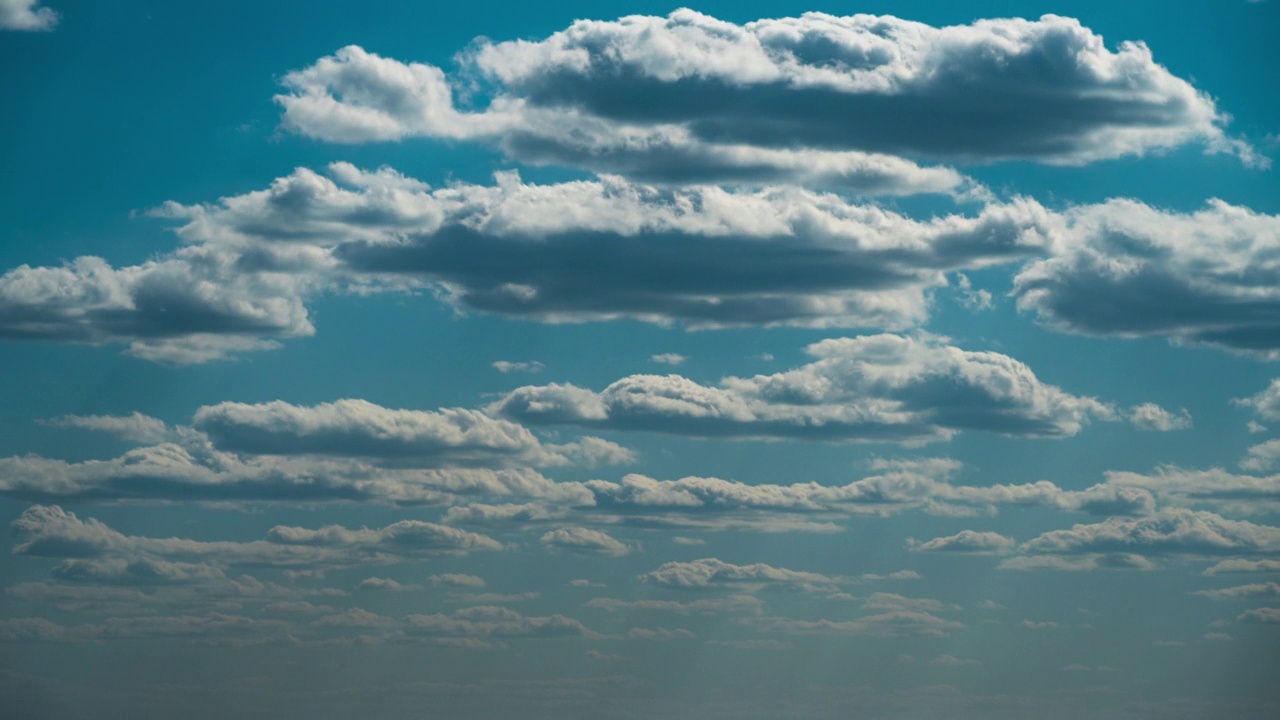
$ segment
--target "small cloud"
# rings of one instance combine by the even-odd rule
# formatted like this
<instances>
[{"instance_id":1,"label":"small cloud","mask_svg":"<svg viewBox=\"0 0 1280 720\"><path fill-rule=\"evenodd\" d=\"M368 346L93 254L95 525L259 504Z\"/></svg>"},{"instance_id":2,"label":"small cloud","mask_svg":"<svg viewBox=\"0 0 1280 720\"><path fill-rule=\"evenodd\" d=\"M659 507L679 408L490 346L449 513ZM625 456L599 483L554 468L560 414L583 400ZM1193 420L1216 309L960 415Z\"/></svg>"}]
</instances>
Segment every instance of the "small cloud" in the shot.
<instances>
[{"instance_id":1,"label":"small cloud","mask_svg":"<svg viewBox=\"0 0 1280 720\"><path fill-rule=\"evenodd\" d=\"M484 579L474 575L450 573L434 575L429 578L430 584L434 587L452 587L483 588L486 584Z\"/></svg>"},{"instance_id":2,"label":"small cloud","mask_svg":"<svg viewBox=\"0 0 1280 720\"><path fill-rule=\"evenodd\" d=\"M923 578L920 574L913 570L901 570L886 574L867 573L860 576L860 580L869 581L894 580L917 580Z\"/></svg>"},{"instance_id":3,"label":"small cloud","mask_svg":"<svg viewBox=\"0 0 1280 720\"><path fill-rule=\"evenodd\" d=\"M584 554L621 556L630 553L632 548L603 532L583 527L563 527L544 533L540 539L542 544L550 550L561 550Z\"/></svg>"},{"instance_id":4,"label":"small cloud","mask_svg":"<svg viewBox=\"0 0 1280 720\"><path fill-rule=\"evenodd\" d=\"M1210 632L1203 635L1203 640L1209 642L1224 642L1231 641L1235 638L1225 633L1215 632Z\"/></svg>"},{"instance_id":5,"label":"small cloud","mask_svg":"<svg viewBox=\"0 0 1280 720\"><path fill-rule=\"evenodd\" d=\"M1025 628L1034 630L1041 629L1049 629L1058 627L1058 623L1054 621L1034 621L1024 619L1020 624Z\"/></svg>"},{"instance_id":6,"label":"small cloud","mask_svg":"<svg viewBox=\"0 0 1280 720\"><path fill-rule=\"evenodd\" d=\"M1280 560L1273 560L1265 559L1259 560L1237 559L1226 559L1219 562L1203 571L1205 575L1214 575L1226 573L1280 572Z\"/></svg>"},{"instance_id":7,"label":"small cloud","mask_svg":"<svg viewBox=\"0 0 1280 720\"><path fill-rule=\"evenodd\" d=\"M630 629L627 634L628 639L663 642L686 639L692 639L696 637L691 631L681 628L674 629L660 628L644 628L636 627Z\"/></svg>"},{"instance_id":8,"label":"small cloud","mask_svg":"<svg viewBox=\"0 0 1280 720\"><path fill-rule=\"evenodd\" d=\"M371 591L402 592L406 591L419 589L418 585L408 585L402 584L393 579L376 577L370 577L363 580L356 585L356 590Z\"/></svg>"},{"instance_id":9,"label":"small cloud","mask_svg":"<svg viewBox=\"0 0 1280 720\"><path fill-rule=\"evenodd\" d=\"M536 361L523 362L503 361L492 362L491 366L502 374L517 373L528 373L532 374L541 372L546 367L543 363Z\"/></svg>"},{"instance_id":10,"label":"small cloud","mask_svg":"<svg viewBox=\"0 0 1280 720\"><path fill-rule=\"evenodd\" d=\"M706 541L702 539L680 536L674 536L672 539L673 542L680 545L694 546L695 545L705 545Z\"/></svg>"},{"instance_id":11,"label":"small cloud","mask_svg":"<svg viewBox=\"0 0 1280 720\"><path fill-rule=\"evenodd\" d=\"M1280 624L1280 608L1274 607L1263 607L1246 611L1237 616L1238 622L1265 624Z\"/></svg>"},{"instance_id":12,"label":"small cloud","mask_svg":"<svg viewBox=\"0 0 1280 720\"><path fill-rule=\"evenodd\" d=\"M1131 408L1129 418L1130 422L1139 430L1165 432L1192 428L1192 418L1189 412L1184 408L1177 414L1172 413L1153 403L1145 403Z\"/></svg>"},{"instance_id":13,"label":"small cloud","mask_svg":"<svg viewBox=\"0 0 1280 720\"><path fill-rule=\"evenodd\" d=\"M970 311L977 312L990 309L994 306L992 293L984 289L973 289L969 278L962 273L958 273L957 285L960 293L960 303Z\"/></svg>"},{"instance_id":14,"label":"small cloud","mask_svg":"<svg viewBox=\"0 0 1280 720\"><path fill-rule=\"evenodd\" d=\"M1248 432L1252 434L1267 432L1268 428L1260 423L1251 420L1246 425Z\"/></svg>"},{"instance_id":15,"label":"small cloud","mask_svg":"<svg viewBox=\"0 0 1280 720\"><path fill-rule=\"evenodd\" d=\"M766 362L770 362L774 361L775 357L772 353L765 352L756 355L752 357L761 361Z\"/></svg>"},{"instance_id":16,"label":"small cloud","mask_svg":"<svg viewBox=\"0 0 1280 720\"><path fill-rule=\"evenodd\" d=\"M674 353L663 353L650 356L650 361L655 363L675 366L683 363L688 359L686 356Z\"/></svg>"},{"instance_id":17,"label":"small cloud","mask_svg":"<svg viewBox=\"0 0 1280 720\"><path fill-rule=\"evenodd\" d=\"M1250 447L1247 452L1247 456L1239 462L1240 467L1246 470L1257 472L1267 471L1280 464L1280 439L1275 439Z\"/></svg>"},{"instance_id":18,"label":"small cloud","mask_svg":"<svg viewBox=\"0 0 1280 720\"><path fill-rule=\"evenodd\" d=\"M1011 551L1016 544L1015 540L995 532L964 530L954 535L935 538L922 543L910 538L907 545L910 550L922 552L946 552L984 554L1002 553Z\"/></svg>"}]
</instances>

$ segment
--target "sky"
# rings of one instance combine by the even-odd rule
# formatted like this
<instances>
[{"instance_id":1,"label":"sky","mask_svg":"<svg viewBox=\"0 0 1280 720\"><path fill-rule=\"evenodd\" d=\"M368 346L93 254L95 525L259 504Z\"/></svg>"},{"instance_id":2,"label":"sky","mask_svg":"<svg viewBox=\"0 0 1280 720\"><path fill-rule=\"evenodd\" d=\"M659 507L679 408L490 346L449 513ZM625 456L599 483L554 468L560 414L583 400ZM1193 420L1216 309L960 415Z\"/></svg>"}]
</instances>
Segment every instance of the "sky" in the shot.
<instances>
[{"instance_id":1,"label":"sky","mask_svg":"<svg viewBox=\"0 0 1280 720\"><path fill-rule=\"evenodd\" d=\"M0 526L0 705L19 718L948 718L1273 718L1280 714L1280 173L1280 96L1275 91L1277 2L701 2L419 3L391 0L197 3L0 0L0 373Z\"/></svg>"}]
</instances>

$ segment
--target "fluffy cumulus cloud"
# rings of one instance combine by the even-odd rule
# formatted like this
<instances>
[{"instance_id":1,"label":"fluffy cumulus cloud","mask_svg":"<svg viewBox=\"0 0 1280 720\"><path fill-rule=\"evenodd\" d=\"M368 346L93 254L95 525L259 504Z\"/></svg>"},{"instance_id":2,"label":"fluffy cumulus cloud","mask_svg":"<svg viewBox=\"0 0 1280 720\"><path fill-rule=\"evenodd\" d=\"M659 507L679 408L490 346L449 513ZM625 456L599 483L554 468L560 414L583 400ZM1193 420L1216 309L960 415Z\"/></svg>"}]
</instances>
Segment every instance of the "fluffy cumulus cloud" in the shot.
<instances>
[{"instance_id":1,"label":"fluffy cumulus cloud","mask_svg":"<svg viewBox=\"0 0 1280 720\"><path fill-rule=\"evenodd\" d=\"M41 6L40 0L0 0L0 29L27 31L51 30L57 24L59 17L55 11L49 8Z\"/></svg>"},{"instance_id":2,"label":"fluffy cumulus cloud","mask_svg":"<svg viewBox=\"0 0 1280 720\"><path fill-rule=\"evenodd\" d=\"M1190 413L1184 409L1175 414L1153 403L1145 403L1131 408L1129 415L1130 422L1140 430L1157 431L1163 432L1168 431L1190 429L1193 423Z\"/></svg>"},{"instance_id":3,"label":"fluffy cumulus cloud","mask_svg":"<svg viewBox=\"0 0 1280 720\"><path fill-rule=\"evenodd\" d=\"M1074 396L1040 381L1026 365L1000 353L966 351L929 336L907 337L887 334L821 341L805 349L816 361L786 372L747 378L729 377L712 387L678 376L635 375L620 379L599 392L566 384L521 387L491 406L489 410L524 422L578 425L584 427L656 431L699 436L812 439L835 441L881 441L917 443L948 439L961 430L984 430L1013 436L1062 437L1076 434L1089 419L1116 419L1114 408L1093 398Z\"/></svg>"},{"instance_id":4,"label":"fluffy cumulus cloud","mask_svg":"<svg viewBox=\"0 0 1280 720\"><path fill-rule=\"evenodd\" d=\"M1015 540L995 532L982 532L970 530L964 530L954 535L936 538L923 542L910 541L909 547L914 550L925 552L953 552L986 554L993 553L1002 553L1010 551L1017 545Z\"/></svg>"},{"instance_id":5,"label":"fluffy cumulus cloud","mask_svg":"<svg viewBox=\"0 0 1280 720\"><path fill-rule=\"evenodd\" d=\"M569 526L555 529L547 532L540 537L541 543L549 549L572 552L582 554L620 556L630 553L632 548L601 531L577 526Z\"/></svg>"},{"instance_id":6,"label":"fluffy cumulus cloud","mask_svg":"<svg viewBox=\"0 0 1280 720\"><path fill-rule=\"evenodd\" d=\"M1112 200L1107 203L1068 210L1065 217L1068 227L1049 258L1030 263L1016 276L1014 291L1020 309L1034 313L1051 328L1071 333L1121 337L1164 337L1183 344L1203 344L1267 358L1280 356L1280 263L1273 250L1280 237L1280 217L1262 214L1215 199L1200 211L1189 213L1165 212L1133 200ZM1260 411L1269 406L1262 395L1254 399Z\"/></svg>"},{"instance_id":7,"label":"fluffy cumulus cloud","mask_svg":"<svg viewBox=\"0 0 1280 720\"><path fill-rule=\"evenodd\" d=\"M1243 469L1259 472L1269 470L1280 464L1280 440L1272 440L1249 447L1247 456L1240 461L1240 465ZM1277 491L1280 491L1280 487L1276 487ZM1280 498L1279 493L1276 498Z\"/></svg>"},{"instance_id":8,"label":"fluffy cumulus cloud","mask_svg":"<svg viewBox=\"0 0 1280 720\"><path fill-rule=\"evenodd\" d=\"M1272 380L1268 387L1255 395L1243 398L1232 399L1233 404L1251 409L1260 417L1267 420L1280 420L1280 380Z\"/></svg>"},{"instance_id":9,"label":"fluffy cumulus cloud","mask_svg":"<svg viewBox=\"0 0 1280 720\"><path fill-rule=\"evenodd\" d=\"M975 216L950 215L918 221L889 210L793 187L730 191L705 185L666 190L613 178L546 185L526 184L513 174L501 175L493 186L458 185L436 190L388 169L368 172L340 163L331 166L332 179L301 168L262 190L195 207L169 203L152 214L179 221L184 248L139 265L114 268L101 258L83 257L59 267L18 267L0 275L0 338L126 344L135 356L179 363L205 362L314 333L306 303L322 293L429 290L458 307L550 322L628 318L698 327L781 325L903 328L920 323L927 314L930 289L948 286L950 271L983 267L1042 254L1059 222L1033 200L988 205Z\"/></svg>"},{"instance_id":10,"label":"fluffy cumulus cloud","mask_svg":"<svg viewBox=\"0 0 1280 720\"><path fill-rule=\"evenodd\" d=\"M1069 529L1046 532L1022 545L1022 551L1033 554L1132 553L1158 555L1210 556L1219 555L1258 555L1280 552L1280 528L1225 518L1211 512L1180 509L1166 509L1149 516L1137 518L1112 517L1098 523L1076 525Z\"/></svg>"},{"instance_id":11,"label":"fluffy cumulus cloud","mask_svg":"<svg viewBox=\"0 0 1280 720\"><path fill-rule=\"evenodd\" d=\"M131 354L148 359L187 364L224 358L230 353L276 347L278 339L309 335L315 332L302 301L307 279L299 275L276 272L246 273L238 264L239 255L207 246L183 248L167 257L117 269L98 257L82 257L60 267L32 267L24 265L0 275L0 338L47 340L93 344L126 343Z\"/></svg>"},{"instance_id":12,"label":"fluffy cumulus cloud","mask_svg":"<svg viewBox=\"0 0 1280 720\"><path fill-rule=\"evenodd\" d=\"M546 185L524 183L514 174L500 174L494 186L457 185L433 191L388 169L370 172L335 163L331 179L303 169L276 181L271 188L196 207L169 206L165 213L188 220L177 232L188 242L234 247L264 268L287 267L344 286L399 288L425 284L444 289L448 300L462 307L548 321L575 321L621 317L694 326L774 325L903 327L921 321L927 309L926 288L946 286L948 271L986 266L1041 254L1058 224L1052 214L1028 199L989 205L976 215L914 220L886 209L793 187L730 191L705 185L666 190L613 178Z\"/></svg>"},{"instance_id":13,"label":"fluffy cumulus cloud","mask_svg":"<svg viewBox=\"0 0 1280 720\"><path fill-rule=\"evenodd\" d=\"M963 182L948 168L921 168L897 156L979 162L1020 157L1069 164L1162 150L1192 142L1260 162L1250 147L1223 134L1226 117L1209 97L1156 63L1146 45L1127 41L1110 50L1102 38L1073 19L1047 15L1038 20L998 19L940 28L887 16L806 14L737 25L682 8L665 17L631 16L615 21L581 20L541 41L478 42L460 56L462 75L488 82L487 107L458 107L456 83L438 67L385 59L353 45L283 78L283 126L297 132L334 142L368 142L424 136L495 143L514 159L574 166L653 181L794 182L840 186L866 192L952 191Z\"/></svg>"},{"instance_id":14,"label":"fluffy cumulus cloud","mask_svg":"<svg viewBox=\"0 0 1280 720\"><path fill-rule=\"evenodd\" d=\"M1163 466L1150 473L1123 471L1108 471L1103 486L1118 490L1141 490L1153 494L1164 506L1187 507L1209 507L1234 514L1248 515L1280 511L1280 475L1255 475L1235 473L1218 468L1203 470L1186 469L1173 466ZM1271 441L1253 447L1241 462L1242 468L1254 470L1267 470L1276 459L1277 449Z\"/></svg>"},{"instance_id":15,"label":"fluffy cumulus cloud","mask_svg":"<svg viewBox=\"0 0 1280 720\"><path fill-rule=\"evenodd\" d=\"M290 130L331 142L356 143L423 137L477 141L500 146L508 156L528 163L569 165L660 184L694 182L740 184L791 182L826 186L870 194L954 193L980 194L982 189L949 167L925 167L893 155L846 150L765 147L749 142L709 142L677 123L621 123L583 113L536 106L516 97L500 96L484 111L470 112L454 107L454 89L440 68L385 58L351 45L303 70L288 73L282 81L289 92L275 98L284 107L283 125Z\"/></svg>"}]
</instances>

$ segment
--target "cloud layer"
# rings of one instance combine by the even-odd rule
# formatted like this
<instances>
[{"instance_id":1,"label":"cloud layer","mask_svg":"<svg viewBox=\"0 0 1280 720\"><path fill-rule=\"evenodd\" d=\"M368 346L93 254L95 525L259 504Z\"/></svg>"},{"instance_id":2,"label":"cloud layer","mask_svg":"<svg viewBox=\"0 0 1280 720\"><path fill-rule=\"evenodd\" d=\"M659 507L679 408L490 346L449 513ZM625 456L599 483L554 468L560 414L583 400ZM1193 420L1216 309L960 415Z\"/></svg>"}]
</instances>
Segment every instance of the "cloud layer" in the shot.
<instances>
[{"instance_id":1,"label":"cloud layer","mask_svg":"<svg viewBox=\"0 0 1280 720\"><path fill-rule=\"evenodd\" d=\"M824 340L805 349L816 361L787 372L748 378L727 377L716 386L706 386L677 375L639 375L622 378L599 392L564 384L521 387L489 407L490 411L524 422L539 424L570 424L584 427L654 431L698 436L921 443L946 439L963 430L983 430L1016 436L1062 437L1076 434L1090 419L1116 419L1113 408L1095 399L1074 396L1039 381L1029 367L1000 353L966 351L931 337L877 336Z\"/></svg>"},{"instance_id":2,"label":"cloud layer","mask_svg":"<svg viewBox=\"0 0 1280 720\"><path fill-rule=\"evenodd\" d=\"M934 27L889 16L807 14L738 25L682 8L665 17L630 16L614 21L581 20L541 41L496 42L481 39L460 56L460 75L486 82L487 107L472 109L457 106L461 82L435 66L395 61L352 45L284 77L285 93L277 96L285 128L324 140L351 143L423 137L475 140L496 144L514 159L579 167L659 182L791 182L845 187L866 192L943 191L959 186L959 176L946 168L921 168L896 156L975 162L1021 158L1068 164L1158 151L1192 142L1259 162L1249 146L1224 136L1225 117L1208 96L1160 66L1141 42L1124 42L1111 51L1101 37L1072 18L1047 15L1037 20L995 19L962 26Z\"/></svg>"}]
</instances>

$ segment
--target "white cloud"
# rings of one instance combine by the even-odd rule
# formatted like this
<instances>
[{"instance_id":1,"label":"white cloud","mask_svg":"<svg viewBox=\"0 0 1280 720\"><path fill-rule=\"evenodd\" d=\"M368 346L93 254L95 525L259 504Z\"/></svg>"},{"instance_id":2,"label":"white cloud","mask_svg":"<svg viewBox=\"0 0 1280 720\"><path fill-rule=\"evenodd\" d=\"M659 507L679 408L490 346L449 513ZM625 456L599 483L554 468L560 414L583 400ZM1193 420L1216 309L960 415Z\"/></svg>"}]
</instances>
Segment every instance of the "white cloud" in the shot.
<instances>
[{"instance_id":1,"label":"white cloud","mask_svg":"<svg viewBox=\"0 0 1280 720\"><path fill-rule=\"evenodd\" d=\"M0 458L0 495L38 502L85 500L316 502L353 501L422 504L448 503L462 496L538 498L553 501L591 501L591 493L578 483L557 483L528 468L387 468L358 459L336 458L246 456L172 443L133 449L114 459L71 462L31 455Z\"/></svg>"},{"instance_id":2,"label":"white cloud","mask_svg":"<svg viewBox=\"0 0 1280 720\"><path fill-rule=\"evenodd\" d=\"M59 17L57 13L51 9L40 6L41 0L0 0L0 29L31 31L51 30L57 24Z\"/></svg>"},{"instance_id":3,"label":"white cloud","mask_svg":"<svg viewBox=\"0 0 1280 720\"><path fill-rule=\"evenodd\" d=\"M356 590L371 591L401 592L416 589L420 586L402 584L394 579L377 577L369 577L360 581L356 586Z\"/></svg>"},{"instance_id":4,"label":"white cloud","mask_svg":"<svg viewBox=\"0 0 1280 720\"><path fill-rule=\"evenodd\" d=\"M1272 608L1264 607L1246 611L1237 617L1237 621L1248 623L1273 624L1280 624L1280 608Z\"/></svg>"},{"instance_id":5,"label":"white cloud","mask_svg":"<svg viewBox=\"0 0 1280 720\"><path fill-rule=\"evenodd\" d=\"M1141 430L1165 432L1192 428L1192 418L1187 410L1183 409L1177 414L1168 411L1153 403L1146 403L1132 407L1129 414L1129 421L1136 427Z\"/></svg>"},{"instance_id":6,"label":"white cloud","mask_svg":"<svg viewBox=\"0 0 1280 720\"><path fill-rule=\"evenodd\" d=\"M1280 572L1280 560L1230 558L1222 560L1205 570L1205 575L1212 575L1230 573Z\"/></svg>"},{"instance_id":7,"label":"white cloud","mask_svg":"<svg viewBox=\"0 0 1280 720\"><path fill-rule=\"evenodd\" d=\"M526 373L535 374L540 372L546 367L543 363L536 361L521 362L513 361L495 361L490 365L495 369L502 374L517 373Z\"/></svg>"},{"instance_id":8,"label":"white cloud","mask_svg":"<svg viewBox=\"0 0 1280 720\"><path fill-rule=\"evenodd\" d=\"M675 561L665 563L655 570L639 576L643 582L660 587L693 590L730 587L752 591L764 588L786 588L827 592L846 580L816 573L779 568L760 563L737 565L714 558L704 558L688 562Z\"/></svg>"},{"instance_id":9,"label":"white cloud","mask_svg":"<svg viewBox=\"0 0 1280 720\"><path fill-rule=\"evenodd\" d=\"M443 574L430 576L429 581L433 587L445 586L450 587L483 588L486 584L483 578L473 575L454 573Z\"/></svg>"},{"instance_id":10,"label":"white cloud","mask_svg":"<svg viewBox=\"0 0 1280 720\"><path fill-rule=\"evenodd\" d=\"M676 640L695 639L695 634L688 630L681 628L671 629L660 627L649 628L635 627L628 630L627 639L648 641L665 642Z\"/></svg>"},{"instance_id":11,"label":"white cloud","mask_svg":"<svg viewBox=\"0 0 1280 720\"><path fill-rule=\"evenodd\" d=\"M44 421L46 425L57 427L77 428L108 433L130 441L141 443L159 444L180 439L181 431L170 427L162 421L135 411L127 416L94 415L90 416L70 415L61 416Z\"/></svg>"},{"instance_id":12,"label":"white cloud","mask_svg":"<svg viewBox=\"0 0 1280 720\"><path fill-rule=\"evenodd\" d=\"M1267 420L1280 420L1280 378L1272 381L1267 388L1253 396L1233 399L1231 403L1241 406L1251 408L1260 417Z\"/></svg>"},{"instance_id":13,"label":"white cloud","mask_svg":"<svg viewBox=\"0 0 1280 720\"><path fill-rule=\"evenodd\" d=\"M1056 437L1075 435L1091 418L1115 419L1113 408L1092 398L1073 396L1038 380L1028 366L1000 353L966 351L930 337L877 336L824 340L805 349L816 361L786 372L747 378L727 377L717 386L705 386L680 376L633 375L617 381L598 393L571 385L524 386L489 407L490 411L528 423L565 423L588 427L654 431L701 436L921 443L948 439L961 430L986 430L1015 436Z\"/></svg>"},{"instance_id":14,"label":"white cloud","mask_svg":"<svg viewBox=\"0 0 1280 720\"><path fill-rule=\"evenodd\" d=\"M926 552L948 552L994 554L1010 552L1016 545L1015 540L995 532L981 532L969 530L964 530L954 535L936 538L923 542L909 541L908 546L911 550Z\"/></svg>"},{"instance_id":15,"label":"white cloud","mask_svg":"<svg viewBox=\"0 0 1280 720\"><path fill-rule=\"evenodd\" d=\"M660 522L677 526L684 522L707 529L756 525L766 529L771 521L781 528L806 529L786 524L784 517L834 518L865 514L887 516L915 509L937 515L958 515L995 512L1001 506L1036 506L1101 515L1140 515L1152 512L1156 501L1147 489L1097 484L1082 491L1066 491L1047 481L1018 485L973 486L952 484L949 479L961 466L953 461L936 459L905 462L881 462L872 467L875 473L843 485L746 483L716 478L688 477L675 480L659 480L636 474L625 475L618 483L596 479L583 484L594 496L594 509L603 513L616 513L626 522L642 524Z\"/></svg>"},{"instance_id":16,"label":"white cloud","mask_svg":"<svg viewBox=\"0 0 1280 720\"><path fill-rule=\"evenodd\" d=\"M1107 471L1104 487L1119 491L1143 490L1155 495L1163 505L1190 506L1207 506L1238 514L1255 514L1271 512L1280 509L1280 475L1261 476L1232 473L1220 468L1193 470L1170 466L1163 466L1148 474L1123 471ZM1263 470L1270 464L1272 448L1268 442L1251 449L1250 453L1241 463L1246 469Z\"/></svg>"},{"instance_id":17,"label":"white cloud","mask_svg":"<svg viewBox=\"0 0 1280 720\"><path fill-rule=\"evenodd\" d=\"M610 177L551 185L526 184L513 173L500 173L495 187L459 184L434 191L385 167L373 173L335 162L330 179L301 168L269 188L201 206L166 205L161 214L187 221L177 232L188 242L230 248L245 255L247 268L284 268L313 279L314 288L397 290L432 285L457 306L547 321L578 321L624 317L696 327L771 325L906 327L922 320L927 308L926 288L946 286L945 271L988 266L1042 253L1057 221L1042 206L1025 199L987 206L975 217L952 215L919 222L881 207L792 187L732 191L699 185L667 190ZM568 270L589 263L591 274Z\"/></svg>"},{"instance_id":18,"label":"white cloud","mask_svg":"<svg viewBox=\"0 0 1280 720\"><path fill-rule=\"evenodd\" d=\"M1047 326L1065 332L1103 336L1168 338L1178 343L1210 345L1241 353L1273 358L1280 350L1275 316L1280 306L1280 262L1271 250L1280 238L1280 218L1215 200L1196 213L1165 212L1132 200L1115 199L1099 205L1077 207L1064 215L1067 227L1049 259L1032 262L1016 276L1013 293L1021 310L1034 311ZM1265 395L1241 402L1268 413Z\"/></svg>"},{"instance_id":19,"label":"white cloud","mask_svg":"<svg viewBox=\"0 0 1280 720\"><path fill-rule=\"evenodd\" d=\"M632 548L601 531L583 527L567 526L546 532L540 538L541 544L550 549L561 550L585 554L620 556L630 553Z\"/></svg>"},{"instance_id":20,"label":"white cloud","mask_svg":"<svg viewBox=\"0 0 1280 720\"><path fill-rule=\"evenodd\" d=\"M683 363L688 359L685 356L674 353L664 353L651 356L650 360L655 363L675 366Z\"/></svg>"},{"instance_id":21,"label":"white cloud","mask_svg":"<svg viewBox=\"0 0 1280 720\"><path fill-rule=\"evenodd\" d=\"M152 576L177 573L191 575L188 566L172 564L197 562L219 567L235 565L290 567L346 566L364 563L384 563L406 558L465 554L473 551L500 550L504 546L489 537L446 526L415 520L403 520L379 529L350 529L335 525L315 529L287 526L272 527L265 540L245 542L210 541L125 535L92 518L83 520L57 506L33 505L13 523L13 532L18 541L13 551L20 554L61 559L103 561L108 565L83 571L98 574L110 570L118 561L150 563L142 572ZM128 563L123 565L125 572L130 572Z\"/></svg>"},{"instance_id":22,"label":"white cloud","mask_svg":"<svg viewBox=\"0 0 1280 720\"><path fill-rule=\"evenodd\" d=\"M305 336L314 333L301 299L307 282L297 275L277 272L244 272L236 254L208 246L190 246L165 257L134 266L114 268L98 257L82 257L61 267L32 267L24 265L0 275L0 337L11 339L39 339L92 344L126 343L130 353L147 359L187 364L226 358L230 353L276 347L273 339Z\"/></svg>"},{"instance_id":23,"label":"white cloud","mask_svg":"<svg viewBox=\"0 0 1280 720\"><path fill-rule=\"evenodd\" d=\"M853 620L804 620L777 618L769 618L758 621L761 630L796 635L865 635L879 637L913 636L934 637L944 637L965 627L962 623L940 617L928 612L900 610L863 616Z\"/></svg>"},{"instance_id":24,"label":"white cloud","mask_svg":"<svg viewBox=\"0 0 1280 720\"><path fill-rule=\"evenodd\" d=\"M459 110L453 102L453 89L440 68L381 57L350 45L304 69L286 74L282 82L289 91L274 98L284 109L282 123L285 128L330 142L353 143L395 140L420 136L498 144L509 157L531 163L580 166L604 173L627 175L646 182L679 184L690 182L759 184L789 182L836 187L869 194L974 193L982 190L962 175L948 167L922 167L905 159L882 153L805 148L767 148L745 143L709 143L677 124L626 124L532 105L502 97L481 113Z\"/></svg>"},{"instance_id":25,"label":"white cloud","mask_svg":"<svg viewBox=\"0 0 1280 720\"><path fill-rule=\"evenodd\" d=\"M510 609L494 606L477 606L460 610L448 615L441 614L425 615L417 614L406 616L405 632L411 635L458 638L495 639L526 638L545 638L579 636L594 637L595 633L576 620L561 615L541 616L525 616Z\"/></svg>"},{"instance_id":26,"label":"white cloud","mask_svg":"<svg viewBox=\"0 0 1280 720\"><path fill-rule=\"evenodd\" d=\"M1219 600L1226 599L1248 598L1267 595L1274 596L1280 596L1280 584L1273 582L1254 583L1226 588L1196 591L1193 594Z\"/></svg>"},{"instance_id":27,"label":"white cloud","mask_svg":"<svg viewBox=\"0 0 1280 720\"><path fill-rule=\"evenodd\" d=\"M1240 466L1249 471L1262 472L1274 468L1280 461L1280 439L1276 439L1252 446L1248 449L1246 457L1239 462ZM1276 486L1274 495L1280 500L1280 483L1271 483Z\"/></svg>"},{"instance_id":28,"label":"white cloud","mask_svg":"<svg viewBox=\"0 0 1280 720\"><path fill-rule=\"evenodd\" d=\"M360 399L346 399L310 406L299 406L280 401L256 404L226 402L200 408L193 417L194 426L207 434L219 448L256 454L353 456L394 464L408 462L451 466L525 464L543 465L568 464L568 458L549 451L526 429L517 424L487 416L481 412L459 408L424 411L386 408ZM610 453L595 453L599 459L610 459Z\"/></svg>"},{"instance_id":29,"label":"white cloud","mask_svg":"<svg viewBox=\"0 0 1280 720\"><path fill-rule=\"evenodd\" d=\"M1198 556L1259 554L1280 551L1280 528L1225 518L1210 512L1181 509L1164 509L1150 516L1135 518L1112 517L1095 524L1077 524L1070 529L1049 531L1023 544L1020 550L1035 554L1140 553Z\"/></svg>"},{"instance_id":30,"label":"white cloud","mask_svg":"<svg viewBox=\"0 0 1280 720\"><path fill-rule=\"evenodd\" d=\"M286 128L328 141L363 142L419 136L492 142L518 161L576 166L656 181L771 182L841 185L866 192L912 192L954 189L959 177L947 168L920 168L885 153L969 161L1022 158L1069 164L1153 152L1197 141L1212 151L1237 153L1248 163L1265 164L1246 143L1223 135L1227 118L1209 97L1156 63L1145 44L1128 41L1109 51L1102 38L1073 19L1047 15L1037 21L1001 19L937 28L888 16L807 14L735 25L683 8L666 17L629 16L613 22L581 20L541 41L478 42L460 56L461 75L489 82L493 98L485 108L459 109L453 80L437 67L381 58L353 45L283 78L287 93L278 96Z\"/></svg>"}]
</instances>

